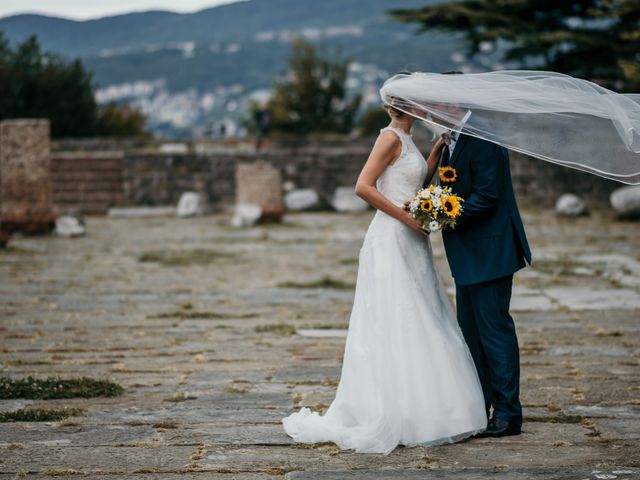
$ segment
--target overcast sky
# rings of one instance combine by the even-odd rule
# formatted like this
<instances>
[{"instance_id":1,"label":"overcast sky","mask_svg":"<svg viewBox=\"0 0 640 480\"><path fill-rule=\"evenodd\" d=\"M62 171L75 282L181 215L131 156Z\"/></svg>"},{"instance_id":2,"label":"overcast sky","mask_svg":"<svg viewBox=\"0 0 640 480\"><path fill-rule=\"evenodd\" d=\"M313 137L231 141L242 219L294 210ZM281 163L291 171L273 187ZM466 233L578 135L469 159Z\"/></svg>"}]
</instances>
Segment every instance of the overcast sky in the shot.
<instances>
[{"instance_id":1,"label":"overcast sky","mask_svg":"<svg viewBox=\"0 0 640 480\"><path fill-rule=\"evenodd\" d=\"M166 10L184 12L191 12L226 3L232 3L239 0L109 0L100 2L88 0L0 0L0 17L21 13L38 13L75 19L82 19L95 18L134 11L155 10Z\"/></svg>"}]
</instances>

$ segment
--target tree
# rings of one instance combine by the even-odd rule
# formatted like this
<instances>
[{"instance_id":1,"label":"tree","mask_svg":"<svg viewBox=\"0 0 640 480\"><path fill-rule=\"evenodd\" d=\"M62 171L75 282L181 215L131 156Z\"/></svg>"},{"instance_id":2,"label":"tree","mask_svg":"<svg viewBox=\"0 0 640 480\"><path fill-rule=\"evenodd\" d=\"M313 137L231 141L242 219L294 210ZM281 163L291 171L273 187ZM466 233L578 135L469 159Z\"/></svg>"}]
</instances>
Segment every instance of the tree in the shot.
<instances>
[{"instance_id":1,"label":"tree","mask_svg":"<svg viewBox=\"0 0 640 480\"><path fill-rule=\"evenodd\" d=\"M139 135L143 132L144 122L129 122L129 130L123 130L123 123L109 123L109 119L114 119L114 115L106 116L96 104L92 82L92 74L86 70L80 60L67 61L62 57L54 54L42 52L35 36L30 37L12 50L6 38L0 33L0 112L0 119L39 117L48 118L51 123L51 133L53 137L80 137L117 134Z\"/></svg>"},{"instance_id":2,"label":"tree","mask_svg":"<svg viewBox=\"0 0 640 480\"><path fill-rule=\"evenodd\" d=\"M99 107L97 118L96 133L99 136L125 137L138 136L149 136L150 134L145 133L144 129L146 122L146 116L137 110L126 104L119 104L112 103Z\"/></svg>"},{"instance_id":3,"label":"tree","mask_svg":"<svg viewBox=\"0 0 640 480\"><path fill-rule=\"evenodd\" d=\"M359 121L360 133L365 136L378 134L381 129L388 125L391 119L386 109L379 107L369 107L362 115Z\"/></svg>"},{"instance_id":4,"label":"tree","mask_svg":"<svg viewBox=\"0 0 640 480\"><path fill-rule=\"evenodd\" d=\"M314 44L299 39L293 42L293 52L289 62L290 69L285 79L274 80L274 93L267 105L272 115L271 122L273 130L290 133L305 134L312 132L329 132L348 133L352 128L361 99L359 95L347 100L346 84L349 62L340 58L338 53L335 60L319 54Z\"/></svg>"},{"instance_id":5,"label":"tree","mask_svg":"<svg viewBox=\"0 0 640 480\"><path fill-rule=\"evenodd\" d=\"M399 21L420 23L422 32L431 29L450 32L463 32L469 45L469 55L474 56L488 46L504 45L504 60L519 63L522 67L556 71L591 80L610 88L623 91L637 91L640 86L640 68L637 45L640 40L640 0L462 0L414 9L397 9L390 12L393 17Z\"/></svg>"}]
</instances>

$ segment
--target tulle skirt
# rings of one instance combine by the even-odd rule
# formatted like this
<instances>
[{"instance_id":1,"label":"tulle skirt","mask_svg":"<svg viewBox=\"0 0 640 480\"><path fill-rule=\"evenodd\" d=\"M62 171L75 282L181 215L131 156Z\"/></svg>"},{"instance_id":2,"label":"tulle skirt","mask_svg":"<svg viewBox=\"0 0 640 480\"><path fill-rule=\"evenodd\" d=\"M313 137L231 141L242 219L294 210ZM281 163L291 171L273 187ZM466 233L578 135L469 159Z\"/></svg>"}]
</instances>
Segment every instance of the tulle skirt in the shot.
<instances>
[{"instance_id":1,"label":"tulle skirt","mask_svg":"<svg viewBox=\"0 0 640 480\"><path fill-rule=\"evenodd\" d=\"M359 266L354 300L346 340L341 375L335 397L324 415L304 407L282 419L284 431L296 441L304 443L333 442L342 449L353 449L357 452L389 454L397 446L434 445L458 441L485 429L487 422L482 391L474 364L433 261L430 241L422 235L382 212L378 211L371 222L359 254Z\"/></svg>"}]
</instances>

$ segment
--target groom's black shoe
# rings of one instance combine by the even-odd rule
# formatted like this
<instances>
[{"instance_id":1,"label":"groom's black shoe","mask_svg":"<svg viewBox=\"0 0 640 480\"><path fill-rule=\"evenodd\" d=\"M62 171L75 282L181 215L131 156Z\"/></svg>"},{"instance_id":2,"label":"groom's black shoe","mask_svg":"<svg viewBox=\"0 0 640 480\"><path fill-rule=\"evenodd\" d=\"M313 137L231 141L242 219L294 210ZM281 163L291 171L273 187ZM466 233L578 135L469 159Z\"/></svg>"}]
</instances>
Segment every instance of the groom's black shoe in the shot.
<instances>
[{"instance_id":1,"label":"groom's black shoe","mask_svg":"<svg viewBox=\"0 0 640 480\"><path fill-rule=\"evenodd\" d=\"M489 420L486 430L482 432L475 435L476 438L495 437L500 437L514 435L519 435L521 432L521 427L518 425L512 424L505 420L498 418L494 417Z\"/></svg>"}]
</instances>

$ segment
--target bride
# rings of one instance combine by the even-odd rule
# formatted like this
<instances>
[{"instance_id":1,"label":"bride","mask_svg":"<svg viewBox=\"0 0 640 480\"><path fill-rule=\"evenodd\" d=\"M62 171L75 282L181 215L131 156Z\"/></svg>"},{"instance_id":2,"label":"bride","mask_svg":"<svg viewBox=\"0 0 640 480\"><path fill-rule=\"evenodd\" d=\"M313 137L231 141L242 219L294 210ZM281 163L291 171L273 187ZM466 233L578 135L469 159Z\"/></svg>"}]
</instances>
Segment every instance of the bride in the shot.
<instances>
[{"instance_id":1,"label":"bride","mask_svg":"<svg viewBox=\"0 0 640 480\"><path fill-rule=\"evenodd\" d=\"M281 420L285 431L297 442L310 443L332 441L341 448L361 452L389 454L398 446L434 445L458 441L484 430L487 425L487 415L482 391L476 369L435 266L428 234L403 206L435 173L443 140L438 140L426 162L415 145L410 132L415 118L386 103L391 122L381 132L357 181L356 194L377 209L366 233L360 253L355 296L347 334L341 374L335 397L323 416L305 406Z\"/></svg>"}]
</instances>

